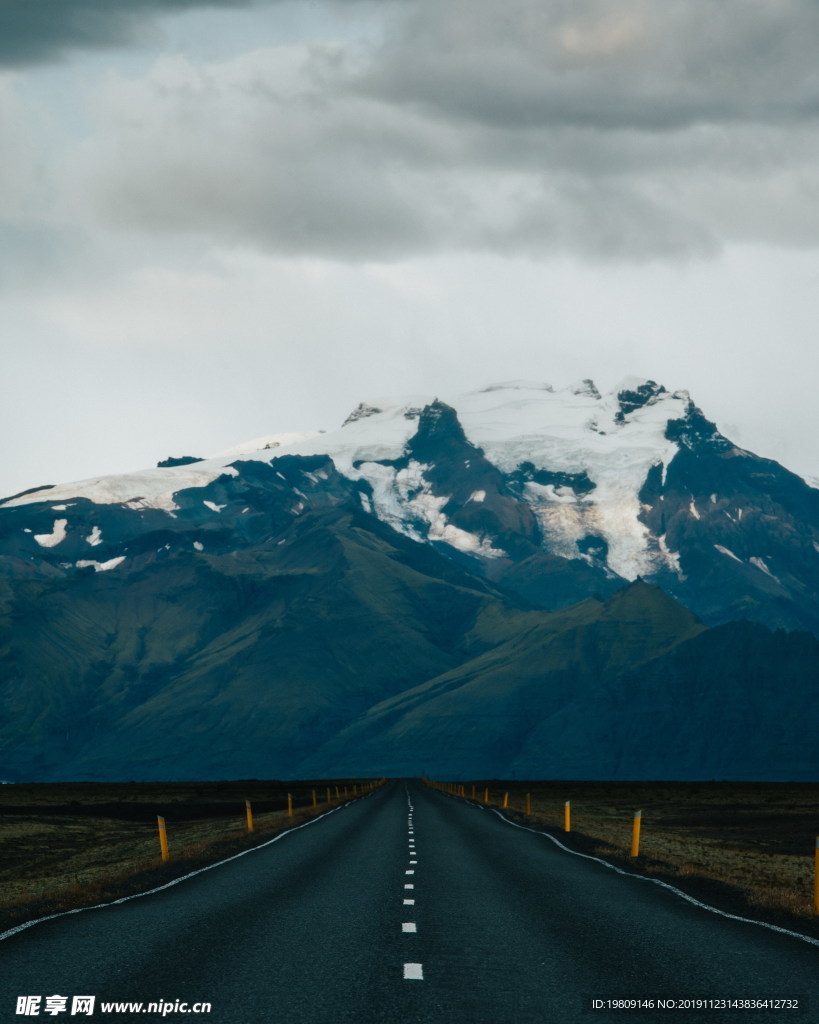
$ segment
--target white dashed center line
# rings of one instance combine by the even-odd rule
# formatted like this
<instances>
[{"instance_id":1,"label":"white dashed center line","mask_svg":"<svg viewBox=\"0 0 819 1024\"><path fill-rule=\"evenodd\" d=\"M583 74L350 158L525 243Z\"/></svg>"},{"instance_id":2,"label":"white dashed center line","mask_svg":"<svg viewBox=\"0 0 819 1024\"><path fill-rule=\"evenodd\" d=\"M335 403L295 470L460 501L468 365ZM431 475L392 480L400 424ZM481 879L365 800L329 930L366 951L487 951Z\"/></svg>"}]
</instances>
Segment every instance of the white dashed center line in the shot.
<instances>
[{"instance_id":1,"label":"white dashed center line","mask_svg":"<svg viewBox=\"0 0 819 1024\"><path fill-rule=\"evenodd\" d=\"M419 963L403 963L403 979L408 980L423 980L423 965ZM409 793L407 793L408 811L408 834L410 838L414 835L413 820L413 807L409 800ZM402 933L417 933L417 922L401 922ZM415 844L414 839L408 838L409 858L416 857ZM415 898L403 898L403 906L415 906ZM414 890L414 884L407 881L404 885L404 890ZM415 872L413 868L405 869L405 876L414 876ZM417 860L410 859L409 863L413 865L417 864Z\"/></svg>"}]
</instances>

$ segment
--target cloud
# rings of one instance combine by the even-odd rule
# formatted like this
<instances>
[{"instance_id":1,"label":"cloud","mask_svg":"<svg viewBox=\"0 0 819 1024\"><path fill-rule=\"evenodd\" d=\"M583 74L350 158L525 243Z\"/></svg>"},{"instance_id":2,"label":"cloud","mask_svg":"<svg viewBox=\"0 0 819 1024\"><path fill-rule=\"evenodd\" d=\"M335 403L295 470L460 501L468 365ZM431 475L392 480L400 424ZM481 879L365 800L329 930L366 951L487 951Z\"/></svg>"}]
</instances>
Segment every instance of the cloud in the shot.
<instances>
[{"instance_id":1,"label":"cloud","mask_svg":"<svg viewBox=\"0 0 819 1024\"><path fill-rule=\"evenodd\" d=\"M0 76L0 220L16 217L22 208L28 206L31 201L36 177L36 150L30 127L32 117L35 113L35 109L20 98L12 80L9 76Z\"/></svg>"},{"instance_id":2,"label":"cloud","mask_svg":"<svg viewBox=\"0 0 819 1024\"><path fill-rule=\"evenodd\" d=\"M0 0L0 65L17 67L60 60L70 51L76 49L92 49L126 45L143 39L152 19L159 15L177 13L198 8L245 8L253 4L254 0L29 0L21 3L17 0Z\"/></svg>"},{"instance_id":3,"label":"cloud","mask_svg":"<svg viewBox=\"0 0 819 1024\"><path fill-rule=\"evenodd\" d=\"M377 59L362 77L363 86L399 104L419 104L443 116L469 120L486 125L515 125L522 129L568 125L609 132L626 128L667 133L702 123L799 120L819 114L819 81L815 73L815 49L819 31L819 7L810 0L782 0L775 5L753 0L664 0L662 5L650 0L508 0L502 6L490 0L419 0L393 21Z\"/></svg>"},{"instance_id":4,"label":"cloud","mask_svg":"<svg viewBox=\"0 0 819 1024\"><path fill-rule=\"evenodd\" d=\"M699 258L739 240L800 247L819 244L819 198L812 173L819 157L819 80L814 71L819 6L807 0L785 0L775 5L745 0L664 0L507 0L419 0L380 8L380 31L362 37L262 48L234 59L200 64L187 57L164 57L140 80L111 76L101 87L96 132L63 168L74 213L131 231L190 236L217 244L248 245L276 254L348 261L385 261L438 252L498 252L535 258L559 251L597 260Z\"/></svg>"},{"instance_id":5,"label":"cloud","mask_svg":"<svg viewBox=\"0 0 819 1024\"><path fill-rule=\"evenodd\" d=\"M135 82L112 77L103 89L97 131L66 166L66 174L74 181L71 203L80 221L95 212L107 223L163 233L194 234L232 244L252 243L297 255L318 253L335 258L364 258L371 252L389 255L432 246L437 233L435 200L421 195L428 169L416 150L425 126L393 121L389 108L363 96L326 94L312 81L305 65L310 55L296 47L257 52L224 64L200 67L183 57L161 58L147 78Z\"/></svg>"}]
</instances>

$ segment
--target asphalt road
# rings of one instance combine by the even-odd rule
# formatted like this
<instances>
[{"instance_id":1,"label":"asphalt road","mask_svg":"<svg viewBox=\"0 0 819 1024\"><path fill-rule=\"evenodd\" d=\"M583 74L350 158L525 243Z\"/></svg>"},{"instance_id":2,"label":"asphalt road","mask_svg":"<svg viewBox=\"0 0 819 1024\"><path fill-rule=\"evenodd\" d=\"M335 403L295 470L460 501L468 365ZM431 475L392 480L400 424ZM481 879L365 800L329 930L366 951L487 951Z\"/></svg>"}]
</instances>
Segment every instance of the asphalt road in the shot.
<instances>
[{"instance_id":1,"label":"asphalt road","mask_svg":"<svg viewBox=\"0 0 819 1024\"><path fill-rule=\"evenodd\" d=\"M564 852L548 839L504 822L495 813L412 783L393 782L363 799L332 812L273 843L154 894L40 923L0 941L0 1020L188 1020L225 1024L427 1024L519 1024L553 1022L721 1020L819 1021L819 945L711 913L658 886ZM657 1000L799 998L799 1010L706 1009L696 1013L657 1007ZM638 1011L592 1009L592 997L654 999L655 1007ZM166 1015L125 1011L102 1013L102 1003L164 1000ZM95 995L94 1014L71 1013L73 995ZM41 996L37 1014L17 1014L19 996ZM46 1014L46 996L67 996L64 1012ZM211 1003L209 1014L178 1013L176 1004Z\"/></svg>"}]
</instances>

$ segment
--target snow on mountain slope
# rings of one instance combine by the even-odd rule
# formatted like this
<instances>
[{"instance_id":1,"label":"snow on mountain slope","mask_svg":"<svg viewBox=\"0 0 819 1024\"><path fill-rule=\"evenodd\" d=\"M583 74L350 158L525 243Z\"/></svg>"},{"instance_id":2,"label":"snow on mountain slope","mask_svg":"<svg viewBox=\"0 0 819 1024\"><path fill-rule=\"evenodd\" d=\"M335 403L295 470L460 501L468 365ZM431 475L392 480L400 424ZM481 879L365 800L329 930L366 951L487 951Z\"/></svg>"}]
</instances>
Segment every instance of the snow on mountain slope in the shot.
<instances>
[{"instance_id":1,"label":"snow on mountain slope","mask_svg":"<svg viewBox=\"0 0 819 1024\"><path fill-rule=\"evenodd\" d=\"M559 391L546 384L515 381L456 396L415 395L362 402L336 431L266 435L206 459L170 458L154 469L33 490L0 503L0 569L6 573L61 574L98 564L125 574L188 551L202 557L284 542L285 531L304 514L340 507L367 512L411 539L433 546L485 578L542 607L557 608L640 577L656 583L710 623L748 617L778 628L819 630L819 490L776 463L738 448L695 406L685 391L670 392L654 382L629 378L605 396L588 379Z\"/></svg>"},{"instance_id":2,"label":"snow on mountain slope","mask_svg":"<svg viewBox=\"0 0 819 1024\"><path fill-rule=\"evenodd\" d=\"M623 382L614 394L601 397L589 381L563 391L520 389L512 396L508 390L488 390L471 395L457 408L466 433L484 451L488 459L508 474L527 461L536 468L577 477L585 474L596 487L581 497L568 485L525 483L526 498L536 513L552 552L566 557L577 557L577 542L590 535L602 536L608 544L608 567L628 580L650 571L654 560L648 549L646 528L638 519L640 509L639 492L653 464L665 467L677 453L677 445L664 437L669 420L684 417L690 400L686 392L661 393L625 418L617 395L637 388L641 382L630 379Z\"/></svg>"},{"instance_id":3,"label":"snow on mountain slope","mask_svg":"<svg viewBox=\"0 0 819 1024\"><path fill-rule=\"evenodd\" d=\"M289 432L267 435L241 443L211 456L211 460L217 460L247 456L252 456L259 452L268 452L297 443L309 440L325 433L325 431L316 430L307 432Z\"/></svg>"},{"instance_id":4,"label":"snow on mountain slope","mask_svg":"<svg viewBox=\"0 0 819 1024\"><path fill-rule=\"evenodd\" d=\"M579 495L569 483L558 485L531 480L523 483L523 497L534 511L551 551L566 558L578 558L577 542L590 535L603 538L608 547L608 567L627 580L651 570L659 555L649 549L647 528L639 521L639 492L652 465L668 465L678 447L664 436L669 420L684 417L690 401L686 392L672 393L634 378L624 381L614 393L602 397L590 380L557 392L548 384L517 382L495 385L462 396L444 396L443 401L454 408L468 440L506 475L525 465L571 478L588 478L594 488ZM237 475L236 460L266 461L282 455L330 455L339 471L352 480L366 480L372 489L372 509L380 518L415 539L434 540L490 557L504 554L487 539L451 525L443 511L448 497L433 493L424 476L428 467L416 461L402 468L389 465L399 460L417 428L421 412L434 398L418 395L395 399L377 399L360 405L337 431L271 435L242 444L201 462L64 484L22 495L4 503L5 507L82 497L98 503L176 511L175 492L205 486L224 474ZM636 395L642 403L624 413L622 395ZM673 559L661 550L659 558Z\"/></svg>"},{"instance_id":5,"label":"snow on mountain slope","mask_svg":"<svg viewBox=\"0 0 819 1024\"><path fill-rule=\"evenodd\" d=\"M177 508L172 496L180 490L205 486L224 473L235 476L239 473L222 459L205 461L187 466L170 468L153 468L125 474L93 478L72 483L57 485L23 495L3 503L2 507L12 507L44 501L59 501L69 498L85 498L99 504L119 504L135 508L154 508L172 512Z\"/></svg>"},{"instance_id":6,"label":"snow on mountain slope","mask_svg":"<svg viewBox=\"0 0 819 1024\"><path fill-rule=\"evenodd\" d=\"M524 498L535 512L551 551L566 558L578 558L577 542L588 536L603 537L608 547L608 565L614 573L628 579L650 572L659 558L673 564L673 555L649 550L647 529L639 520L639 492L652 466L667 466L679 448L665 437L668 421L684 417L691 403L687 392L649 391L645 404L624 413L618 394L635 394L645 383L630 377L611 395L601 396L589 380L556 392L549 385L518 383L497 385L459 397L444 396L443 401L454 408L467 437L502 473L511 474L525 464L569 478L587 478L595 487L580 495L569 485L541 484L534 480L524 483ZM384 464L398 459L415 431L415 421L429 399L418 398L375 402L359 407L357 418L335 433L312 439L309 449L297 445L299 452L326 452L341 472L355 479L365 479L372 487L377 515L417 539L418 531L412 524L424 502L431 531L426 538L447 541L456 547L490 556L502 554L484 538L470 538L440 519L444 500L432 496L424 484L424 467L416 462L401 470Z\"/></svg>"}]
</instances>

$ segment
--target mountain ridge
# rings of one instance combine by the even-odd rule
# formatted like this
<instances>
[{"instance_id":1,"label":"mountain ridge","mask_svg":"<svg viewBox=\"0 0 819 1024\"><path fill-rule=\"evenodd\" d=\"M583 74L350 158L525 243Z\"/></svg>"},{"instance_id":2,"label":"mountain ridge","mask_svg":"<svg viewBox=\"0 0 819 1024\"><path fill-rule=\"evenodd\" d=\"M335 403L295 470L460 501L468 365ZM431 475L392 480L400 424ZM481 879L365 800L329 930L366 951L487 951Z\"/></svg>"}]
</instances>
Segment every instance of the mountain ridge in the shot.
<instances>
[{"instance_id":1,"label":"mountain ridge","mask_svg":"<svg viewBox=\"0 0 819 1024\"><path fill-rule=\"evenodd\" d=\"M0 504L0 573L18 556L49 572L89 568L121 572L156 539L156 550L180 544L181 520L189 526L184 542L246 545L251 541L250 523L279 529L305 509L355 499L369 513L410 538L436 547L472 571L552 611L598 591L603 597L638 576L656 583L711 624L745 617L773 627L819 630L819 491L785 467L741 449L728 440L683 391L670 392L657 383L632 378L605 396L589 380L562 391L520 382L489 387L449 401L418 398L362 403L336 432L277 435L254 440L252 451L229 450L223 457L191 463L183 456L164 468L29 491ZM278 506L276 523L269 522L274 504Z\"/></svg>"},{"instance_id":2,"label":"mountain ridge","mask_svg":"<svg viewBox=\"0 0 819 1024\"><path fill-rule=\"evenodd\" d=\"M800 701L815 726L819 658L819 492L783 467L734 446L684 393L633 378L605 396L589 380L562 391L520 382L474 392L452 403L439 398L362 403L338 431L262 438L215 459L167 458L167 465L141 473L29 491L0 504L0 774L6 778L192 778L442 773L454 777L580 772L601 777L648 770L721 778L731 767L714 737L742 720L749 739L733 748L741 777L809 777L819 771L819 755L788 751L743 717L745 704L777 727L808 735L796 712ZM691 697L707 685L710 695L700 711ZM628 751L651 751L642 762Z\"/></svg>"}]
</instances>

